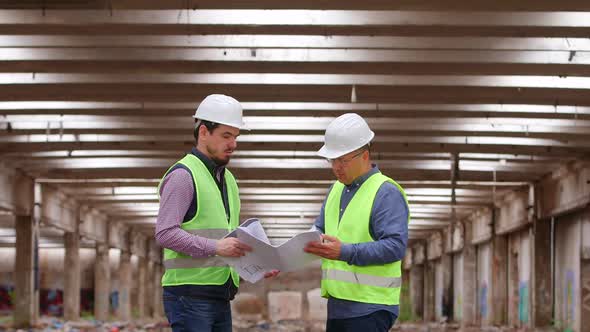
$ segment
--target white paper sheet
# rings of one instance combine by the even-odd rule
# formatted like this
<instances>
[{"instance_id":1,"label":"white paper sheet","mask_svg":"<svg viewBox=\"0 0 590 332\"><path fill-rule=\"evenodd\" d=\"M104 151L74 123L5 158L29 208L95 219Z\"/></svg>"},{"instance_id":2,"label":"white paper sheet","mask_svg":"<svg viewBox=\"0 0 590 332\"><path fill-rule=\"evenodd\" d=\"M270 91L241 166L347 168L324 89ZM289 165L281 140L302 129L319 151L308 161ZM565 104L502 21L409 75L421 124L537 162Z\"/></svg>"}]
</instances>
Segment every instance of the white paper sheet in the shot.
<instances>
[{"instance_id":1,"label":"white paper sheet","mask_svg":"<svg viewBox=\"0 0 590 332\"><path fill-rule=\"evenodd\" d=\"M254 283L263 278L265 273L272 270L278 270L285 272L296 270L303 267L315 260L319 259L319 257L304 252L303 249L309 241L320 241L320 232L312 229L298 234L281 245L275 246L271 245L261 224L258 219L253 218L247 220L235 230L225 237L236 237L244 243L252 247L252 251L243 256L238 258L222 257L230 266L234 267L243 279L249 282Z\"/></svg>"}]
</instances>

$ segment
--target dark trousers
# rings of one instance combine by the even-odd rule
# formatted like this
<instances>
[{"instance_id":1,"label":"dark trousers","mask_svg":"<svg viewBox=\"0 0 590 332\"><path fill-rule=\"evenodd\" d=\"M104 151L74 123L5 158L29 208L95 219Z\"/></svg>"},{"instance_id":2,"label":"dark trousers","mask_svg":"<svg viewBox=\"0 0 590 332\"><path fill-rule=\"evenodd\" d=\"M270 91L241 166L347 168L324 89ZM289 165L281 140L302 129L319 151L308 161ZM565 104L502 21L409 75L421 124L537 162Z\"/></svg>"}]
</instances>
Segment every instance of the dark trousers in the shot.
<instances>
[{"instance_id":1,"label":"dark trousers","mask_svg":"<svg viewBox=\"0 0 590 332\"><path fill-rule=\"evenodd\" d=\"M164 290L163 301L165 312L171 327L174 332L232 332L232 322L230 301L219 301L193 298L185 296L178 296Z\"/></svg>"},{"instance_id":2,"label":"dark trousers","mask_svg":"<svg viewBox=\"0 0 590 332\"><path fill-rule=\"evenodd\" d=\"M397 317L392 313L384 310L380 310L369 315L345 319L327 319L326 332L386 332L390 330L394 323Z\"/></svg>"}]
</instances>

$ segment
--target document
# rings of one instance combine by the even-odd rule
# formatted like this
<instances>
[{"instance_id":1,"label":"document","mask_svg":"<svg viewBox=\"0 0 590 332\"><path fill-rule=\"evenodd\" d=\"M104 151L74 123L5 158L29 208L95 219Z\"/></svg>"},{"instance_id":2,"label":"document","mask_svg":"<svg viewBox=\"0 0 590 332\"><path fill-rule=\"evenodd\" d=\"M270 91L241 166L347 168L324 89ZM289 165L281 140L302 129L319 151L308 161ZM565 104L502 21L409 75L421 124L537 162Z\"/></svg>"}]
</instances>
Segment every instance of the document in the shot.
<instances>
[{"instance_id":1,"label":"document","mask_svg":"<svg viewBox=\"0 0 590 332\"><path fill-rule=\"evenodd\" d=\"M274 270L279 270L285 272L296 270L320 258L317 256L306 253L302 250L308 242L316 241L320 241L320 232L314 229L302 232L296 235L281 245L275 246L271 245L269 240L259 220L255 218L250 218L243 223L235 230L226 235L226 237L236 237L242 242L250 246L253 250L242 257L222 257L222 259L235 269L243 279L249 282L254 283L263 278L265 273Z\"/></svg>"}]
</instances>

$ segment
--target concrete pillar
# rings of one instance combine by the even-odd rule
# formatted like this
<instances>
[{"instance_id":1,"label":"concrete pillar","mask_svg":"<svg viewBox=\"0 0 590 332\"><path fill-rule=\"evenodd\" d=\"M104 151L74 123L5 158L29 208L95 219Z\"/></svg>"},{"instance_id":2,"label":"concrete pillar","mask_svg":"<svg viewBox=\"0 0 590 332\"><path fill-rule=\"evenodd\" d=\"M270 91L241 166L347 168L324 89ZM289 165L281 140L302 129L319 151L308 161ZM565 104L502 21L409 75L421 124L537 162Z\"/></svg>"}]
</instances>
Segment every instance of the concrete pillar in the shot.
<instances>
[{"instance_id":1,"label":"concrete pillar","mask_svg":"<svg viewBox=\"0 0 590 332\"><path fill-rule=\"evenodd\" d=\"M154 263L151 259L147 258L146 281L149 285L149 287L146 287L146 291L145 298L146 296L145 304L146 310L145 312L147 317L153 317L155 310L153 298L154 298L155 290L152 283L155 268L154 267Z\"/></svg>"},{"instance_id":2,"label":"concrete pillar","mask_svg":"<svg viewBox=\"0 0 590 332\"><path fill-rule=\"evenodd\" d=\"M78 320L80 317L80 285L81 281L80 266L80 255L79 251L80 245L80 237L78 231L73 232L66 232L64 236L65 248L64 271L68 272L64 274L64 319L69 321L74 320Z\"/></svg>"},{"instance_id":3,"label":"concrete pillar","mask_svg":"<svg viewBox=\"0 0 590 332\"><path fill-rule=\"evenodd\" d=\"M410 272L410 294L412 309L412 316L416 318L423 318L424 300L424 269L423 265L412 265Z\"/></svg>"},{"instance_id":4,"label":"concrete pillar","mask_svg":"<svg viewBox=\"0 0 590 332\"><path fill-rule=\"evenodd\" d=\"M120 263L118 271L119 277L119 306L117 314L119 320L126 321L131 320L131 278L132 274L131 259L131 253L127 251L121 251L120 259Z\"/></svg>"},{"instance_id":5,"label":"concrete pillar","mask_svg":"<svg viewBox=\"0 0 590 332\"><path fill-rule=\"evenodd\" d=\"M552 286L553 280L550 261L553 254L551 251L551 224L550 220L543 221L535 220L534 225L534 236L533 240L534 244L533 253L533 279L534 285L532 288L533 293L532 310L534 326L539 327L545 327L552 325L552 308L551 303L553 303L552 292Z\"/></svg>"},{"instance_id":6,"label":"concrete pillar","mask_svg":"<svg viewBox=\"0 0 590 332\"><path fill-rule=\"evenodd\" d=\"M94 298L94 310L95 318L100 321L104 321L108 320L110 312L110 275L109 252L109 247L105 244L97 244L96 250L95 273Z\"/></svg>"},{"instance_id":7,"label":"concrete pillar","mask_svg":"<svg viewBox=\"0 0 590 332\"><path fill-rule=\"evenodd\" d=\"M152 298L153 304L153 317L156 318L163 317L164 313L163 312L162 291L163 291L161 283L163 269L162 265L158 263L154 263L153 273L152 277L153 283L153 290L154 290Z\"/></svg>"},{"instance_id":8,"label":"concrete pillar","mask_svg":"<svg viewBox=\"0 0 590 332\"><path fill-rule=\"evenodd\" d=\"M443 254L441 258L442 280L442 288L441 292L442 302L442 306L441 310L442 316L441 318L446 318L446 321L450 321L453 316L453 306L452 273L452 256L447 254Z\"/></svg>"},{"instance_id":9,"label":"concrete pillar","mask_svg":"<svg viewBox=\"0 0 590 332\"><path fill-rule=\"evenodd\" d=\"M424 265L424 309L423 313L424 321L430 322L435 320L435 306L434 304L435 284L434 280L435 278L434 261L426 261Z\"/></svg>"},{"instance_id":10,"label":"concrete pillar","mask_svg":"<svg viewBox=\"0 0 590 332\"><path fill-rule=\"evenodd\" d=\"M413 309L410 293L411 284L410 279L411 269L404 268L402 272L402 288L400 294L400 298L399 315L398 319L399 321L411 319L411 314Z\"/></svg>"},{"instance_id":11,"label":"concrete pillar","mask_svg":"<svg viewBox=\"0 0 590 332\"><path fill-rule=\"evenodd\" d=\"M530 282L532 274L531 265L533 258L531 255L531 237L529 228L521 231L510 233L508 239L509 256L508 259L508 307L509 312L508 317L508 324L513 326L522 327L529 327L531 324L531 287Z\"/></svg>"},{"instance_id":12,"label":"concrete pillar","mask_svg":"<svg viewBox=\"0 0 590 332\"><path fill-rule=\"evenodd\" d=\"M491 320L493 325L503 325L507 324L508 306L507 278L508 256L508 250L507 237L504 235L495 235L492 241L492 264L491 283L492 309L491 311L493 316Z\"/></svg>"},{"instance_id":13,"label":"concrete pillar","mask_svg":"<svg viewBox=\"0 0 590 332\"><path fill-rule=\"evenodd\" d=\"M590 259L583 259L581 262L581 303L581 331L590 331Z\"/></svg>"},{"instance_id":14,"label":"concrete pillar","mask_svg":"<svg viewBox=\"0 0 590 332\"><path fill-rule=\"evenodd\" d=\"M138 286L138 302L137 300L138 308L138 312L139 318L145 318L147 313L146 306L147 299L146 295L147 291L147 270L148 262L147 258L143 257L138 257L138 280L137 278Z\"/></svg>"},{"instance_id":15,"label":"concrete pillar","mask_svg":"<svg viewBox=\"0 0 590 332\"><path fill-rule=\"evenodd\" d=\"M476 253L475 246L471 244L472 234L472 225L469 221L464 224L464 234L465 238L464 245L462 252L463 260L462 268L463 282L463 295L462 310L463 314L462 323L463 326L471 326L475 324L477 319L476 311L477 303L477 288Z\"/></svg>"},{"instance_id":16,"label":"concrete pillar","mask_svg":"<svg viewBox=\"0 0 590 332\"><path fill-rule=\"evenodd\" d=\"M32 216L17 216L15 221L16 233L15 285L14 322L15 327L29 327L37 322L39 313L39 272L38 268L39 264L38 257L38 224Z\"/></svg>"}]
</instances>

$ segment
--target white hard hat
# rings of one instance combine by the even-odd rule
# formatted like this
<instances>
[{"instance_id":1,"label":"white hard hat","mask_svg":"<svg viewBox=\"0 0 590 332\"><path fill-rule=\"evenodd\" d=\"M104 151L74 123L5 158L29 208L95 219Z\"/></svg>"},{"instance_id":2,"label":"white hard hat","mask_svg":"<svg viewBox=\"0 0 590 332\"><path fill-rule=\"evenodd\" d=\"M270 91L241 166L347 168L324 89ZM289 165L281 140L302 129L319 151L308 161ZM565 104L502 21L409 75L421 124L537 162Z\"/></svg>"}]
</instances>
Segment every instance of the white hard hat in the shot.
<instances>
[{"instance_id":1,"label":"white hard hat","mask_svg":"<svg viewBox=\"0 0 590 332\"><path fill-rule=\"evenodd\" d=\"M331 122L326 129L324 141L324 145L317 153L321 156L330 159L335 159L369 144L374 137L374 132L371 131L365 120L356 113L348 113L340 116Z\"/></svg>"},{"instance_id":2,"label":"white hard hat","mask_svg":"<svg viewBox=\"0 0 590 332\"><path fill-rule=\"evenodd\" d=\"M202 101L198 107L193 117L199 119L226 125L240 129L248 129L245 125L242 118L242 106L235 98L221 94L211 94Z\"/></svg>"}]
</instances>

